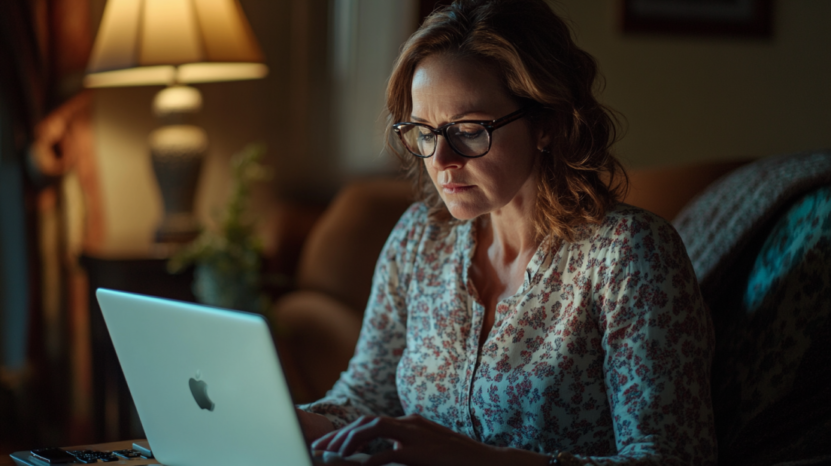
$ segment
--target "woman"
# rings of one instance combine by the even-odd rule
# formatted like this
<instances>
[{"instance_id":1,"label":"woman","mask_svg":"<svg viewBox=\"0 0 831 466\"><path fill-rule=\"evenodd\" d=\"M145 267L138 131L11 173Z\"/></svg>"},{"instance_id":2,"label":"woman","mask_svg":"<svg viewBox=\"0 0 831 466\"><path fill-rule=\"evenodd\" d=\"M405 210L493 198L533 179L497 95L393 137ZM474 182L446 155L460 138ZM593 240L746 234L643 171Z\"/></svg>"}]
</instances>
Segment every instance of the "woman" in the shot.
<instances>
[{"instance_id":1,"label":"woman","mask_svg":"<svg viewBox=\"0 0 831 466\"><path fill-rule=\"evenodd\" d=\"M349 367L325 399L300 408L301 425L313 448L349 455L379 438L393 441L396 448L379 451L368 464L402 463L411 465L680 464L714 464L716 450L709 390L709 373L713 344L712 327L684 247L671 225L648 212L618 203L626 176L608 150L615 137L614 121L591 93L597 73L593 58L575 46L565 25L542 0L459 1L431 15L405 45L389 82L387 103L393 122L389 134L423 194L423 201L413 205L395 227L378 261L360 340Z\"/></svg>"}]
</instances>

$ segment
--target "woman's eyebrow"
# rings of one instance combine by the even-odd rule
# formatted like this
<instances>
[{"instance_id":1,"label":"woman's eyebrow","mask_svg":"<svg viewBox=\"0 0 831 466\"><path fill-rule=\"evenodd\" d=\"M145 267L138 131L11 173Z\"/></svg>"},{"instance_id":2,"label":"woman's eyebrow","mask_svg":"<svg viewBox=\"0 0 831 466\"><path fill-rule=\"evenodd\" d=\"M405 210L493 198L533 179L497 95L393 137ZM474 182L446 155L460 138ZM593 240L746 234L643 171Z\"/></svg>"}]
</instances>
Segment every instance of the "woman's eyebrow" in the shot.
<instances>
[{"instance_id":1,"label":"woman's eyebrow","mask_svg":"<svg viewBox=\"0 0 831 466\"><path fill-rule=\"evenodd\" d=\"M456 121L462 119L466 116L470 114L485 113L480 111L470 111L460 114L454 115L449 118L449 121ZM428 123L425 119L418 117L414 115L411 115L411 120L415 122Z\"/></svg>"}]
</instances>

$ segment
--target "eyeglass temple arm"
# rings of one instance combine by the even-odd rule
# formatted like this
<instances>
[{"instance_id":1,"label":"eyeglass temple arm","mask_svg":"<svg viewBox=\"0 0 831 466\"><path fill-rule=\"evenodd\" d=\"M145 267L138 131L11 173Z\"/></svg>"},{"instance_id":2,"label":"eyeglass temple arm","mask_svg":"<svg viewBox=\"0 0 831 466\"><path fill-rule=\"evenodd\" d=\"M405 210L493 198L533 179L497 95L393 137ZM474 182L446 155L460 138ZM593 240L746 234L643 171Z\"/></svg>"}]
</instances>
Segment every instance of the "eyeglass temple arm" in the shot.
<instances>
[{"instance_id":1,"label":"eyeglass temple arm","mask_svg":"<svg viewBox=\"0 0 831 466\"><path fill-rule=\"evenodd\" d=\"M523 117L527 113L537 107L526 107L518 110L506 116L501 119L493 121L489 126L492 131L506 125Z\"/></svg>"}]
</instances>

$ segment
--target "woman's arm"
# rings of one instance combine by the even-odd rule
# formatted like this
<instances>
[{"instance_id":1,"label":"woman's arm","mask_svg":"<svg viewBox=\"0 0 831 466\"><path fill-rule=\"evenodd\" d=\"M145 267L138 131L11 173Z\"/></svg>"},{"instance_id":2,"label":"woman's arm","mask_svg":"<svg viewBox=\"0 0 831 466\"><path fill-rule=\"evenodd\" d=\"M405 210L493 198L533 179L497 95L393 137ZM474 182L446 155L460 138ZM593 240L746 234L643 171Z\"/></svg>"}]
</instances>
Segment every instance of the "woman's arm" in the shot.
<instances>
[{"instance_id":1,"label":"woman's arm","mask_svg":"<svg viewBox=\"0 0 831 466\"><path fill-rule=\"evenodd\" d=\"M592 464L634 464L668 464L703 465L716 463L716 445L710 391L710 370L714 345L714 334L708 310L699 291L695 275L682 242L671 225L646 211L622 218L615 226L612 245L605 254L598 254L598 263L606 266L594 269L607 271L594 278L599 288L596 310L603 335L604 374L619 456L610 458L578 457Z\"/></svg>"}]
</instances>

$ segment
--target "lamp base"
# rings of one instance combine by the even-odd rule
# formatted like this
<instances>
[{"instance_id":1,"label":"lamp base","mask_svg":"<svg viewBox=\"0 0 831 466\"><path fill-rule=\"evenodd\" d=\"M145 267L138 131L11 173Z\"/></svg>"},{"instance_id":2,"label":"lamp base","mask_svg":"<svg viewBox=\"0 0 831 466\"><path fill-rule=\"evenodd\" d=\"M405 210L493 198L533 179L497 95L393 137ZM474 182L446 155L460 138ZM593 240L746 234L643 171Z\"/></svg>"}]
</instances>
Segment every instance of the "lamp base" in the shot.
<instances>
[{"instance_id":1,"label":"lamp base","mask_svg":"<svg viewBox=\"0 0 831 466\"><path fill-rule=\"evenodd\" d=\"M199 234L200 226L193 213L194 200L199 176L207 145L207 136L201 128L191 125L167 125L154 130L150 135L150 145L153 168L159 185L164 207L164 217L155 235L156 242L189 242Z\"/></svg>"},{"instance_id":2,"label":"lamp base","mask_svg":"<svg viewBox=\"0 0 831 466\"><path fill-rule=\"evenodd\" d=\"M192 213L166 213L161 223L155 233L155 242L160 243L187 243L192 241L199 235L200 229L200 225L198 221Z\"/></svg>"}]
</instances>

